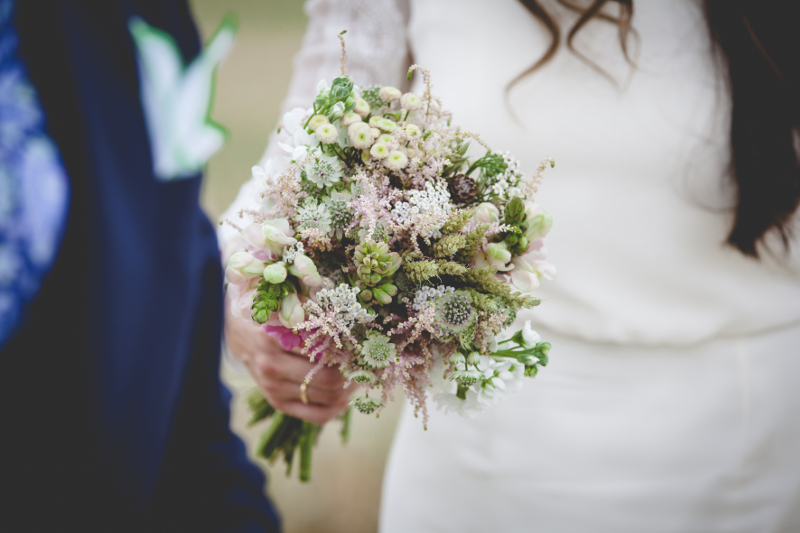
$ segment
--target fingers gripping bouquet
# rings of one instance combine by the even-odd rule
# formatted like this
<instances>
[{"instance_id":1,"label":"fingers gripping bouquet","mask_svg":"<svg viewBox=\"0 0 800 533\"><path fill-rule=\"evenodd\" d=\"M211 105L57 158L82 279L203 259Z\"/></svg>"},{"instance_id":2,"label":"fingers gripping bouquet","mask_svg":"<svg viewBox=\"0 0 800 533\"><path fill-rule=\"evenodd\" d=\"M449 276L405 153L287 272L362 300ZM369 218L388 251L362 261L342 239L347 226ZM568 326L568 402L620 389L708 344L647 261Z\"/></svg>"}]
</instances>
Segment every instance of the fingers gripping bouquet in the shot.
<instances>
[{"instance_id":1,"label":"fingers gripping bouquet","mask_svg":"<svg viewBox=\"0 0 800 533\"><path fill-rule=\"evenodd\" d=\"M502 335L520 309L536 307L540 301L524 293L537 288L541 277L553 278L555 268L545 261L544 239L553 221L533 200L549 158L532 177L524 177L515 158L489 149L478 136L451 125L451 116L430 93L429 72L414 64L408 74L420 70L427 86L422 97L390 87L358 87L344 72L344 57L342 74L329 85L321 81L311 110L296 109L285 116L279 133L286 156L278 156L252 172L263 184L259 211L240 213L249 223L240 229L244 249L230 257L226 272L234 314L263 325L266 333L278 337L285 349L300 346L316 366L305 379L308 384L322 366L337 366L349 382L358 382L364 390L351 401L351 407L364 414L378 413L399 387L427 424L427 393L439 405L469 417L489 407L547 364L550 343L542 342L529 325L511 335ZM309 479L311 449L320 427L275 412L259 392L250 399L255 421L274 417L259 445L259 454L272 461L282 454L290 468L296 449L300 451L300 478ZM469 158L471 144L485 148L482 157ZM343 432L346 437L349 410Z\"/></svg>"}]
</instances>

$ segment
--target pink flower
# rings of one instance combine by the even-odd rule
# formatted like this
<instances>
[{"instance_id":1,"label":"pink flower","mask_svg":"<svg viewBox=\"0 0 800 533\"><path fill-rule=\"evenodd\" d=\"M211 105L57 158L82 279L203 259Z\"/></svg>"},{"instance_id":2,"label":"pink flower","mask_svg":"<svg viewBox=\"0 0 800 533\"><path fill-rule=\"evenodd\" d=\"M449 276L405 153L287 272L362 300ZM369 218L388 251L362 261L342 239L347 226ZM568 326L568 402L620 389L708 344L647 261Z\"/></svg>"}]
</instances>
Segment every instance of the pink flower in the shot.
<instances>
[{"instance_id":1,"label":"pink flower","mask_svg":"<svg viewBox=\"0 0 800 533\"><path fill-rule=\"evenodd\" d=\"M278 338L281 345L285 350L289 351L299 346L303 343L303 338L299 333L295 334L292 329L290 329L282 325L277 326L266 324L263 328L266 334L272 337Z\"/></svg>"},{"instance_id":2,"label":"pink flower","mask_svg":"<svg viewBox=\"0 0 800 533\"><path fill-rule=\"evenodd\" d=\"M278 218L267 221L262 224L254 223L246 227L242 232L242 239L246 250L259 259L268 260L282 257L284 247L294 245L297 241L293 237L294 233L287 219L283 218Z\"/></svg>"},{"instance_id":3,"label":"pink flower","mask_svg":"<svg viewBox=\"0 0 800 533\"><path fill-rule=\"evenodd\" d=\"M258 280L254 277L246 284L229 284L227 290L227 295L231 302L231 312L234 317L237 317L246 322L252 322L250 310L253 303L253 298L255 294Z\"/></svg>"}]
</instances>

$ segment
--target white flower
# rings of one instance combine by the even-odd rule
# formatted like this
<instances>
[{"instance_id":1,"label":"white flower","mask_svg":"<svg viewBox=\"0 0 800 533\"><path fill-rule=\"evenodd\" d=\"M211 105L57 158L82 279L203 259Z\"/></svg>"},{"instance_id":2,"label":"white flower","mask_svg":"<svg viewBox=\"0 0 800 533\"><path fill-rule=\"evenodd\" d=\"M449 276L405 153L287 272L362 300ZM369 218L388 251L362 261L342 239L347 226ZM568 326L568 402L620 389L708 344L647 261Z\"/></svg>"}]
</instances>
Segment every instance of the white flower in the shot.
<instances>
[{"instance_id":1,"label":"white flower","mask_svg":"<svg viewBox=\"0 0 800 533\"><path fill-rule=\"evenodd\" d=\"M384 160L384 164L389 170L393 171L397 171L402 169L406 167L408 163L408 158L402 151L396 150L392 150Z\"/></svg>"},{"instance_id":2,"label":"white flower","mask_svg":"<svg viewBox=\"0 0 800 533\"><path fill-rule=\"evenodd\" d=\"M279 311L279 319L282 325L292 329L300 324L304 321L304 311L301 303L296 293L289 294L281 300L281 307Z\"/></svg>"},{"instance_id":3,"label":"white flower","mask_svg":"<svg viewBox=\"0 0 800 533\"><path fill-rule=\"evenodd\" d=\"M381 88L378 94L381 99L386 102L391 102L400 99L403 93L398 89L390 86L386 86Z\"/></svg>"},{"instance_id":4,"label":"white flower","mask_svg":"<svg viewBox=\"0 0 800 533\"><path fill-rule=\"evenodd\" d=\"M353 146L358 149L366 149L370 147L374 141L371 129L368 125L362 122L358 122L350 125L348 128L348 135Z\"/></svg>"},{"instance_id":5,"label":"white flower","mask_svg":"<svg viewBox=\"0 0 800 533\"><path fill-rule=\"evenodd\" d=\"M428 287L424 287L420 289L415 293L414 302L412 306L414 310L418 311L422 310L425 305L432 305L433 301L447 293L456 291L454 287L440 285L436 288Z\"/></svg>"},{"instance_id":6,"label":"white flower","mask_svg":"<svg viewBox=\"0 0 800 533\"><path fill-rule=\"evenodd\" d=\"M357 97L355 100L356 104L353 110L355 113L359 115L362 119L369 115L371 110L369 104L363 98Z\"/></svg>"},{"instance_id":7,"label":"white flower","mask_svg":"<svg viewBox=\"0 0 800 533\"><path fill-rule=\"evenodd\" d=\"M457 398L458 382L443 376L444 366L441 357L435 359L431 373L433 389L433 399L440 409L444 408L448 412L453 411L466 418L472 418L493 406L502 399L506 398L509 394L518 391L522 386L524 375L524 365L510 358L481 355L477 368L473 367L470 377L480 373L480 377L466 389L465 399ZM458 364L456 372L466 375L466 370L463 364Z\"/></svg>"},{"instance_id":8,"label":"white flower","mask_svg":"<svg viewBox=\"0 0 800 533\"><path fill-rule=\"evenodd\" d=\"M532 348L541 341L541 337L536 331L532 329L530 320L527 320L524 325L522 332L523 339L525 348Z\"/></svg>"},{"instance_id":9,"label":"white flower","mask_svg":"<svg viewBox=\"0 0 800 533\"><path fill-rule=\"evenodd\" d=\"M410 92L405 94L401 97L400 102L401 108L406 110L411 111L418 109L422 106L422 102L419 96Z\"/></svg>"},{"instance_id":10,"label":"white flower","mask_svg":"<svg viewBox=\"0 0 800 533\"><path fill-rule=\"evenodd\" d=\"M390 145L394 142L394 137L387 133L383 133L385 134L381 134L377 139L376 142L381 142Z\"/></svg>"},{"instance_id":11,"label":"white flower","mask_svg":"<svg viewBox=\"0 0 800 533\"><path fill-rule=\"evenodd\" d=\"M331 124L323 124L318 126L315 133L317 137L320 142L326 144L330 144L338 141L339 133L336 127Z\"/></svg>"},{"instance_id":12,"label":"white flower","mask_svg":"<svg viewBox=\"0 0 800 533\"><path fill-rule=\"evenodd\" d=\"M262 274L264 279L268 282L274 284L282 283L286 278L288 273L285 264L282 262L278 262L269 265L264 269Z\"/></svg>"},{"instance_id":13,"label":"white flower","mask_svg":"<svg viewBox=\"0 0 800 533\"><path fill-rule=\"evenodd\" d=\"M370 153L374 158L379 159L383 159L389 156L389 151L388 146L384 143L376 143L370 148Z\"/></svg>"},{"instance_id":14,"label":"white flower","mask_svg":"<svg viewBox=\"0 0 800 533\"><path fill-rule=\"evenodd\" d=\"M500 214L498 208L493 203L487 202L483 202L477 206L473 220L479 223L489 223L498 222Z\"/></svg>"},{"instance_id":15,"label":"white flower","mask_svg":"<svg viewBox=\"0 0 800 533\"><path fill-rule=\"evenodd\" d=\"M250 251L270 252L274 257L281 257L283 250L286 246L290 246L298 242L293 238L294 232L286 218L277 218L264 222L263 224L253 223L246 227L242 232L242 240L246 248Z\"/></svg>"},{"instance_id":16,"label":"white flower","mask_svg":"<svg viewBox=\"0 0 800 533\"><path fill-rule=\"evenodd\" d=\"M325 79L321 79L318 83L316 87L316 90L317 94L326 93L329 91L329 86L326 80Z\"/></svg>"},{"instance_id":17,"label":"white flower","mask_svg":"<svg viewBox=\"0 0 800 533\"><path fill-rule=\"evenodd\" d=\"M379 118L376 122L375 126L381 130L390 133L395 131L398 125L393 121L389 119L383 118Z\"/></svg>"},{"instance_id":18,"label":"white flower","mask_svg":"<svg viewBox=\"0 0 800 533\"><path fill-rule=\"evenodd\" d=\"M308 127L313 130L316 131L318 127L325 124L329 124L329 120L327 116L318 114L311 117L311 118L308 124Z\"/></svg>"},{"instance_id":19,"label":"white flower","mask_svg":"<svg viewBox=\"0 0 800 533\"><path fill-rule=\"evenodd\" d=\"M348 127L352 124L362 122L362 117L356 113L351 111L344 114L340 121L340 122L343 127Z\"/></svg>"},{"instance_id":20,"label":"white flower","mask_svg":"<svg viewBox=\"0 0 800 533\"><path fill-rule=\"evenodd\" d=\"M324 308L333 307L336 311L336 317L347 325L351 326L357 323L365 323L373 321L374 315L368 312L357 299L360 289L356 287L350 287L348 284L342 283L334 289L323 289L318 291L315 296L320 306Z\"/></svg>"},{"instance_id":21,"label":"white flower","mask_svg":"<svg viewBox=\"0 0 800 533\"><path fill-rule=\"evenodd\" d=\"M398 222L402 224L412 223L416 216L420 214L426 214L439 215L451 212L452 206L449 193L446 186L440 183L436 184L429 181L425 185L425 190L411 190L407 192L409 198L408 202L397 202L394 206L392 213L393 218ZM444 223L444 220L427 236L437 238L441 235L439 230Z\"/></svg>"},{"instance_id":22,"label":"white flower","mask_svg":"<svg viewBox=\"0 0 800 533\"><path fill-rule=\"evenodd\" d=\"M404 131L406 132L409 137L414 138L418 137L421 135L421 131L417 125L413 124L406 124L405 128L404 126Z\"/></svg>"},{"instance_id":23,"label":"white flower","mask_svg":"<svg viewBox=\"0 0 800 533\"><path fill-rule=\"evenodd\" d=\"M249 283L251 279L259 277L264 268L264 262L255 258L254 256L246 252L239 252L234 254L229 258L225 273L225 277L230 283L240 285Z\"/></svg>"},{"instance_id":24,"label":"white flower","mask_svg":"<svg viewBox=\"0 0 800 533\"><path fill-rule=\"evenodd\" d=\"M513 263L509 263L512 257L505 242L495 243L488 243L484 242L477 252L473 259L477 267L496 266L499 271L507 271L515 268Z\"/></svg>"},{"instance_id":25,"label":"white flower","mask_svg":"<svg viewBox=\"0 0 800 533\"><path fill-rule=\"evenodd\" d=\"M283 115L281 125L281 132L285 132L290 136L294 135L297 129L301 128L308 113L305 109L297 107Z\"/></svg>"},{"instance_id":26,"label":"white flower","mask_svg":"<svg viewBox=\"0 0 800 533\"><path fill-rule=\"evenodd\" d=\"M315 149L312 154L317 156L316 159L308 162L303 166L302 173L303 177L316 185L319 189L330 186L339 181L343 174L341 162L337 158L323 154L319 149Z\"/></svg>"},{"instance_id":27,"label":"white flower","mask_svg":"<svg viewBox=\"0 0 800 533\"><path fill-rule=\"evenodd\" d=\"M322 279L312 259L305 255L300 253L297 253L292 264L288 268L289 273L290 273L301 281L306 287L317 287L322 285Z\"/></svg>"},{"instance_id":28,"label":"white flower","mask_svg":"<svg viewBox=\"0 0 800 533\"><path fill-rule=\"evenodd\" d=\"M527 216L526 221L529 225L525 235L529 242L545 237L549 232L553 224L553 219L542 207L531 201L525 200L525 212Z\"/></svg>"},{"instance_id":29,"label":"white flower","mask_svg":"<svg viewBox=\"0 0 800 533\"><path fill-rule=\"evenodd\" d=\"M555 267L550 263L545 260L545 249L542 247L537 250L535 250L521 256L514 257L511 262L514 268L510 273L511 281L516 288L522 292L529 292L538 288L542 277L551 280L555 279L556 273Z\"/></svg>"}]
</instances>

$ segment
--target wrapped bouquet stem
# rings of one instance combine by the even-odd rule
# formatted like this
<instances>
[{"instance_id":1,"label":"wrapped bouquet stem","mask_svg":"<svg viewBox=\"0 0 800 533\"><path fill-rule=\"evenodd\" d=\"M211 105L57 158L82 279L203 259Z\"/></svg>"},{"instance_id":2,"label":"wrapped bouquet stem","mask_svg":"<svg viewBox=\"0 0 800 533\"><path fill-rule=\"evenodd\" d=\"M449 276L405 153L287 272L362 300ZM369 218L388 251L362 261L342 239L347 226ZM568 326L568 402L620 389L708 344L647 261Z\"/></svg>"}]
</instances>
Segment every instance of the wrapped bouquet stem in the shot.
<instances>
[{"instance_id":1,"label":"wrapped bouquet stem","mask_svg":"<svg viewBox=\"0 0 800 533\"><path fill-rule=\"evenodd\" d=\"M544 241L553 220L534 200L549 158L527 176L512 155L489 148L477 134L460 130L430 91L429 72L414 64L408 74L421 71L426 87L422 95L404 93L393 87L359 86L346 74L319 84L316 98L307 109L298 108L285 115L279 131L279 144L285 153L252 170L261 187L253 209L240 212L241 249L231 256L225 273L234 316L263 325L265 333L279 338L285 349L300 347L315 365L305 383L323 366L337 367L349 383L360 383L362 391L352 399L351 410L376 415L400 388L427 425L429 400L448 410L470 417L492 406L547 364L550 347L527 323L521 331L505 333L521 309L536 307L540 301L529 294L545 278L553 279L555 268L546 261ZM310 477L311 450L321 428L275 411L257 391L250 399L254 423L271 417L257 452L272 461L283 457L290 470L297 454L302 481ZM343 437L349 426L349 412L345 414Z\"/></svg>"}]
</instances>

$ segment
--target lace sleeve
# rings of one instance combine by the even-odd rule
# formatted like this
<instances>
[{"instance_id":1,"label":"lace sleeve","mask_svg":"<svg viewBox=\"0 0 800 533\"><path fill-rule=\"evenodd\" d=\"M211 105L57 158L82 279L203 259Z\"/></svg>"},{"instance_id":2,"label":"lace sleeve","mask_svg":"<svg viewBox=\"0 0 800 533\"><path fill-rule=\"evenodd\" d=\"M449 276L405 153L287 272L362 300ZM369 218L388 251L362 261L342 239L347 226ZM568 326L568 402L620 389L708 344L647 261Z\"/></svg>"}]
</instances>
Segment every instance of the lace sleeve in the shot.
<instances>
[{"instance_id":1,"label":"lace sleeve","mask_svg":"<svg viewBox=\"0 0 800 533\"><path fill-rule=\"evenodd\" d=\"M282 105L282 113L297 107L307 108L313 100L317 84L322 78L329 81L340 74L341 49L337 35L346 29L347 59L347 73L360 85L379 84L407 88L406 71L411 62L406 37L409 9L408 0L309 0L304 8L309 20L301 48L294 61L294 72L288 94ZM257 192L263 187L263 180L253 177L243 185L234 201L221 217L240 224L239 213L243 210L258 210ZM222 224L218 234L224 257L238 245L234 240L238 233L227 224ZM262 165L269 159L280 153L278 136L274 132L259 164Z\"/></svg>"}]
</instances>

